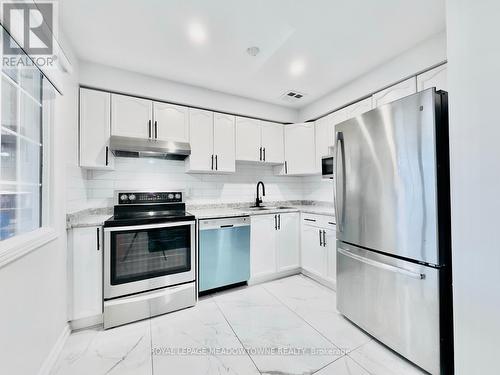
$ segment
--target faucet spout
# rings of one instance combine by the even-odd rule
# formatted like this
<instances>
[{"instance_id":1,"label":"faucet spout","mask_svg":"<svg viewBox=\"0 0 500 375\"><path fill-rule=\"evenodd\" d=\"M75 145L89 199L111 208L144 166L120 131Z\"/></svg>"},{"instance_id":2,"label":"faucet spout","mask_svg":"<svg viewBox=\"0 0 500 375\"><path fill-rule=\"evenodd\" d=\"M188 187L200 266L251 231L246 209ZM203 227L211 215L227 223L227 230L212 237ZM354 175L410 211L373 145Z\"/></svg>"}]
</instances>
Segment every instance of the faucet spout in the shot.
<instances>
[{"instance_id":1,"label":"faucet spout","mask_svg":"<svg viewBox=\"0 0 500 375\"><path fill-rule=\"evenodd\" d=\"M257 184L256 202L255 206L258 207L259 207L262 202L262 198L259 195L259 186L262 186L262 196L265 196L265 187L263 182L261 181L260 180Z\"/></svg>"}]
</instances>

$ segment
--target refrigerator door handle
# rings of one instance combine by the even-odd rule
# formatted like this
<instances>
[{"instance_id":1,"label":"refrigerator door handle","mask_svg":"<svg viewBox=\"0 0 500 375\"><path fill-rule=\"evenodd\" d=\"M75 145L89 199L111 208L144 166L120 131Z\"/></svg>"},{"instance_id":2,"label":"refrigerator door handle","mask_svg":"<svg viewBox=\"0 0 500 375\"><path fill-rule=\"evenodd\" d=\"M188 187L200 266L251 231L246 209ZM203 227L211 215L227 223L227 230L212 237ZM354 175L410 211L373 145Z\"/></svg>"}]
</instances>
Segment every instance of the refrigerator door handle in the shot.
<instances>
[{"instance_id":1,"label":"refrigerator door handle","mask_svg":"<svg viewBox=\"0 0 500 375\"><path fill-rule=\"evenodd\" d=\"M343 132L338 132L336 137L335 148L335 167L334 174L335 178L334 197L335 215L338 226L339 233L343 231L344 215L345 192L346 188L345 175L345 166L344 139ZM339 151L339 142L340 144L341 153L342 169L342 177L343 178L339 179L338 170L337 166L339 161L338 155ZM337 186L341 183L342 191L342 210L339 209L339 201L337 195Z\"/></svg>"},{"instance_id":2,"label":"refrigerator door handle","mask_svg":"<svg viewBox=\"0 0 500 375\"><path fill-rule=\"evenodd\" d=\"M366 264L375 267L389 271L398 273L412 278L421 280L425 279L425 274L421 273L417 273L398 267L377 261L360 256L347 251L341 248L338 248L337 251L341 254L348 257Z\"/></svg>"}]
</instances>

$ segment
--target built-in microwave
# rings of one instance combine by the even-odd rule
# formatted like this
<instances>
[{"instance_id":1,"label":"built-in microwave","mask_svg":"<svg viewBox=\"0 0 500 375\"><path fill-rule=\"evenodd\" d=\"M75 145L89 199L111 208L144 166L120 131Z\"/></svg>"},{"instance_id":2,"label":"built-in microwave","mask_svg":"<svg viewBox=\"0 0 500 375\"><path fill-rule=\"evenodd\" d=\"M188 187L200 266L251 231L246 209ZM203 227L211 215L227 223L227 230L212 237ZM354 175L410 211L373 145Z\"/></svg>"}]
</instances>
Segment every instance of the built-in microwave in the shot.
<instances>
[{"instance_id":1,"label":"built-in microwave","mask_svg":"<svg viewBox=\"0 0 500 375\"><path fill-rule=\"evenodd\" d=\"M322 177L326 179L333 179L334 177L334 157L333 155L329 155L321 158L321 165Z\"/></svg>"}]
</instances>

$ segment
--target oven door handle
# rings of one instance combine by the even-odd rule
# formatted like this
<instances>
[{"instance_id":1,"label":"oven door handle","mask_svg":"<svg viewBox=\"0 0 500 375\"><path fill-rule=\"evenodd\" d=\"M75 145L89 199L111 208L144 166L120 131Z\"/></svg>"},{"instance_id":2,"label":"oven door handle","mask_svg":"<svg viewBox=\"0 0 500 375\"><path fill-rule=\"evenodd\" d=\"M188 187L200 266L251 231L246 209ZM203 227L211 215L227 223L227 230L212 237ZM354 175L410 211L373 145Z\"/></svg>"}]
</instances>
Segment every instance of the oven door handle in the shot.
<instances>
[{"instance_id":1,"label":"oven door handle","mask_svg":"<svg viewBox=\"0 0 500 375\"><path fill-rule=\"evenodd\" d=\"M107 232L125 231L138 230L155 229L175 227L188 225L192 226L196 225L194 220L192 221L182 221L163 223L140 225L123 226L117 227L105 227L103 231Z\"/></svg>"}]
</instances>

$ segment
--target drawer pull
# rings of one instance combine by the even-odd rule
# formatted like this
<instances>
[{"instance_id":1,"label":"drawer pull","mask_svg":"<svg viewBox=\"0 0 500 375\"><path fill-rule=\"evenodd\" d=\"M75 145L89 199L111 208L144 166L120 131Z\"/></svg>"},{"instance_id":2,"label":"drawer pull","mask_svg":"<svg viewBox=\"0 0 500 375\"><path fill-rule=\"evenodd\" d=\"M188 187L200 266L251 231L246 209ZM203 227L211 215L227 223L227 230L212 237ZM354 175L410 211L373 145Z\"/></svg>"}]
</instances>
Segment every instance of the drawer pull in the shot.
<instances>
[{"instance_id":1,"label":"drawer pull","mask_svg":"<svg viewBox=\"0 0 500 375\"><path fill-rule=\"evenodd\" d=\"M315 222L317 221L315 219L311 219L305 218L304 221Z\"/></svg>"},{"instance_id":2,"label":"drawer pull","mask_svg":"<svg viewBox=\"0 0 500 375\"><path fill-rule=\"evenodd\" d=\"M363 257L349 252L341 248L337 248L339 253L345 256L369 265L382 269L389 271L398 273L416 279L421 279L419 280L425 279L425 274L412 272L405 269L384 263Z\"/></svg>"}]
</instances>

